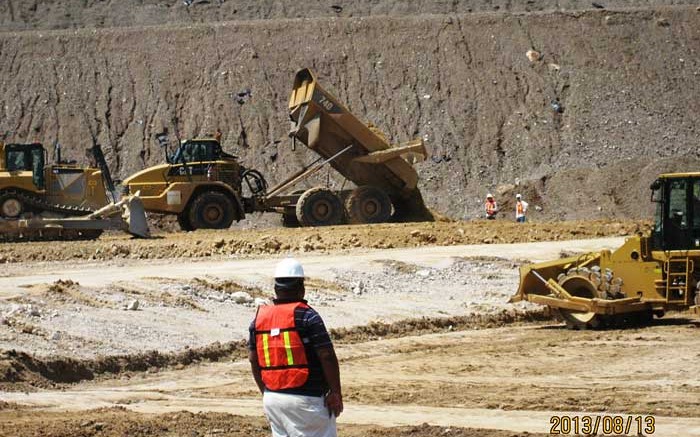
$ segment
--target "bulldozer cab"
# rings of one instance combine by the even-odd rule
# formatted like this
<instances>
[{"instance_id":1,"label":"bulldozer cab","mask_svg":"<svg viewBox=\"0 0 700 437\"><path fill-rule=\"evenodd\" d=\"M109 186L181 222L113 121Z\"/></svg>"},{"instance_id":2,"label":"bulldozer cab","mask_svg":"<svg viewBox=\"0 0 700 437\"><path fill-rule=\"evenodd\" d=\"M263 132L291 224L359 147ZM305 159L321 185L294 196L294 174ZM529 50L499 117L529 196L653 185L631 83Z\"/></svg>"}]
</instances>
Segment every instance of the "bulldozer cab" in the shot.
<instances>
[{"instance_id":1,"label":"bulldozer cab","mask_svg":"<svg viewBox=\"0 0 700 437\"><path fill-rule=\"evenodd\" d=\"M13 144L1 145L3 149L2 153L4 160L4 169L9 172L31 171L34 185L40 190L45 189L45 177L44 173L45 159L45 149L40 143L33 143L31 144Z\"/></svg>"},{"instance_id":2,"label":"bulldozer cab","mask_svg":"<svg viewBox=\"0 0 700 437\"><path fill-rule=\"evenodd\" d=\"M700 250L700 173L686 173L684 174L670 174L662 175L651 185L652 193L652 201L656 203L655 225L652 234L652 250Z\"/></svg>"}]
</instances>

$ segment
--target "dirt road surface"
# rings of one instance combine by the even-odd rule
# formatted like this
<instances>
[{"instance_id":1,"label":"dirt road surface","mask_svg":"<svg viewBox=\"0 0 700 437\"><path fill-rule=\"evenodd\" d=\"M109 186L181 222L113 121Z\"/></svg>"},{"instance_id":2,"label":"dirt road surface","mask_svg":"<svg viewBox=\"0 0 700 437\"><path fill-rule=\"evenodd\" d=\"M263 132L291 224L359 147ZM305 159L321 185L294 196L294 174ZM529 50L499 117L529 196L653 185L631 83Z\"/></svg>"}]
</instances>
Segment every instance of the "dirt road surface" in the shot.
<instances>
[{"instance_id":1,"label":"dirt road surface","mask_svg":"<svg viewBox=\"0 0 700 437\"><path fill-rule=\"evenodd\" d=\"M0 282L0 315L7 321L0 325L0 349L14 349L40 356L56 355L90 359L97 355L136 354L150 351L175 352L186 347L204 347L215 342L225 343L246 338L248 322L253 318L256 306L270 297L271 272L281 256L250 259L224 258L208 260L120 260L106 263L84 262L67 267L54 263L36 263L29 268L21 264L10 264ZM307 298L312 305L321 309L328 324L337 328L348 328L378 322L392 323L418 317L456 317L473 314L495 316L506 312L514 316L532 311L537 307L528 303L508 304L508 299L518 287L518 267L526 253L530 260L557 259L562 252L584 252L622 245L624 237L604 239L529 243L508 245L492 244L392 249L356 249L337 253L298 255L307 275ZM138 302L138 308L128 311L133 302Z\"/></svg>"},{"instance_id":2,"label":"dirt road surface","mask_svg":"<svg viewBox=\"0 0 700 437\"><path fill-rule=\"evenodd\" d=\"M555 259L563 254L617 247L625 237L508 244L486 244L384 248L361 247L294 253L304 262L309 278L308 297L334 331L343 374L346 411L340 418L341 433L348 436L484 436L547 435L552 415L610 415L655 417L655 436L700 436L699 323L682 314L672 314L649 327L599 332L567 331L559 321L527 316L541 311L533 305L506 303L518 285L517 267L525 260ZM127 257L106 262L79 260L72 267L52 260L7 264L0 282L0 314L6 322L0 324L0 374L6 375L0 394L0 435L55 436L181 435L262 436L269 432L261 414L260 398L250 377L242 340L258 299L269 297L270 274L279 255L220 255L205 259L181 258L144 260ZM193 356L188 361L163 360L139 368L134 361L152 349L166 354L219 343L223 353ZM135 311L124 308L133 298L141 303ZM111 360L124 366L89 366ZM219 238L201 235L202 246ZM32 354L23 360L12 349ZM250 300L234 299L242 291Z\"/></svg>"},{"instance_id":3,"label":"dirt road surface","mask_svg":"<svg viewBox=\"0 0 700 437\"><path fill-rule=\"evenodd\" d=\"M107 263L77 263L72 266L52 264L32 266L29 270L24 266L8 266L0 280L0 297L8 297L25 292L28 286L68 279L86 286L103 286L110 283L154 277L182 280L204 275L212 275L219 278L251 282L272 280L270 274L280 257L256 259L238 259L232 257L215 260L181 260L155 260L146 262L135 260ZM331 271L341 266L359 271L375 271L381 267L380 260L390 260L429 266L441 266L459 257L499 257L505 259L539 261L558 258L561 251L586 252L607 248L613 249L622 245L625 237L612 237L604 239L578 240L534 243L465 245L394 249L357 250L341 254L296 256L303 262L306 273L313 277L327 278Z\"/></svg>"},{"instance_id":4,"label":"dirt road surface","mask_svg":"<svg viewBox=\"0 0 700 437\"><path fill-rule=\"evenodd\" d=\"M345 383L346 411L339 419L343 427L350 428L357 425L416 426L426 423L443 428L477 428L547 434L551 415L653 415L656 420L655 436L700 436L700 384L697 379L697 351L700 344L699 325L680 318L648 328L606 332L570 332L557 325L547 324L525 327L509 327L415 336L339 346L339 353ZM2 399L52 412L77 411L118 406L138 413L161 414L188 411L259 417L261 406L245 360L200 365L180 370L171 370L96 383L84 383L64 391L42 391L34 393L2 393ZM40 416L45 413L5 410L0 415L0 423L10 431L22 417Z\"/></svg>"}]
</instances>

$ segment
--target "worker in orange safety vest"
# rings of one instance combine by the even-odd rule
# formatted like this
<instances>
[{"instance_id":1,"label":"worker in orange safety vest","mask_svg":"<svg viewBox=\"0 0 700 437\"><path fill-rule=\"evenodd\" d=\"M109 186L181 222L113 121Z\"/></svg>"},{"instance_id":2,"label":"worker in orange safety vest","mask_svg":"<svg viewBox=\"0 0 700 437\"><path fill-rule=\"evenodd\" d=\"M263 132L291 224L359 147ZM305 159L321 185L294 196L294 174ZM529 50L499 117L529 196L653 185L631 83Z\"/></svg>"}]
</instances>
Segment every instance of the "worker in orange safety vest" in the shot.
<instances>
[{"instance_id":1,"label":"worker in orange safety vest","mask_svg":"<svg viewBox=\"0 0 700 437\"><path fill-rule=\"evenodd\" d=\"M488 193L486 197L485 208L486 218L490 220L494 220L498 212L498 208L497 203L494 198L492 194Z\"/></svg>"},{"instance_id":2,"label":"worker in orange safety vest","mask_svg":"<svg viewBox=\"0 0 700 437\"><path fill-rule=\"evenodd\" d=\"M526 220L526 214L529 204L523 200L521 194L516 194L516 222L520 223L524 223Z\"/></svg>"},{"instance_id":3,"label":"worker in orange safety vest","mask_svg":"<svg viewBox=\"0 0 700 437\"><path fill-rule=\"evenodd\" d=\"M304 298L305 293L303 268L299 262L289 257L279 263L275 271L275 298L272 305L260 305L249 329L249 358L254 379L263 397L263 407L274 437L303 436L337 437L336 418L343 410L343 404L338 361L329 335L319 314L307 304Z\"/></svg>"}]
</instances>

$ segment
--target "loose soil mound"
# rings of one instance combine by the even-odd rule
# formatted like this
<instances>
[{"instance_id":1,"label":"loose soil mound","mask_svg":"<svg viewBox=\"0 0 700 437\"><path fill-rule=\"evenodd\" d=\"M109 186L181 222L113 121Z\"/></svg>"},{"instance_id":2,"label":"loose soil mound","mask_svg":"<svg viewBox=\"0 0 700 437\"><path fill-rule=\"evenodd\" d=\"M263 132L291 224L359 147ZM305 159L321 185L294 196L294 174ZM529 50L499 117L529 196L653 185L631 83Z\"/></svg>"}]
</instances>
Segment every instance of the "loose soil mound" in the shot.
<instances>
[{"instance_id":1,"label":"loose soil mound","mask_svg":"<svg viewBox=\"0 0 700 437\"><path fill-rule=\"evenodd\" d=\"M96 241L51 243L44 242L3 244L0 256L0 264L36 261L194 258L217 256L255 256L269 254L333 251L360 248L392 248L447 245L513 243L540 241L555 241L629 235L647 231L650 225L646 222L616 221L612 220L519 224L498 220L493 221L458 222L407 223L309 228L213 231L201 231L186 233L163 234L152 240L131 239L122 235L107 235Z\"/></svg>"},{"instance_id":2,"label":"loose soil mound","mask_svg":"<svg viewBox=\"0 0 700 437\"><path fill-rule=\"evenodd\" d=\"M6 351L0 354L0 387L6 390L33 387L50 387L56 384L71 383L93 379L99 375L128 372L155 371L166 366L188 365L202 361L217 361L225 357L239 359L248 354L245 340L223 344L214 344L206 347L186 350L182 352L171 354L166 354L155 351L137 355L101 357L95 360L79 360L67 358L40 359L24 352Z\"/></svg>"}]
</instances>

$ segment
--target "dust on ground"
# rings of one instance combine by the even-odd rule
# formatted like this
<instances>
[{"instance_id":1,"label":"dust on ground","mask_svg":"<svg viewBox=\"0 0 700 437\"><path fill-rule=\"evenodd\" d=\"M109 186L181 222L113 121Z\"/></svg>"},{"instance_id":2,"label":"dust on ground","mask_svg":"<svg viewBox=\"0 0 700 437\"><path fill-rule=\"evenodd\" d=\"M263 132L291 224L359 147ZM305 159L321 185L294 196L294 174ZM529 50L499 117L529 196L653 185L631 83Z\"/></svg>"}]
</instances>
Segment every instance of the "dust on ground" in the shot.
<instances>
[{"instance_id":1,"label":"dust on ground","mask_svg":"<svg viewBox=\"0 0 700 437\"><path fill-rule=\"evenodd\" d=\"M291 252L300 253L325 252L363 248L394 248L475 244L488 244L567 240L630 235L649 229L649 222L608 220L529 223L523 225L503 220L494 221L406 223L325 227L321 228L296 228L240 229L219 231L203 230L192 232L162 233L149 240L135 239L119 234L108 234L95 241L69 242L32 242L3 244L0 256L0 264L45 261L63 261L133 259L168 259L257 256Z\"/></svg>"}]
</instances>

